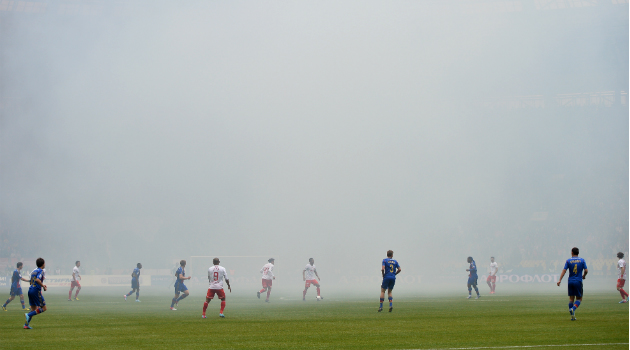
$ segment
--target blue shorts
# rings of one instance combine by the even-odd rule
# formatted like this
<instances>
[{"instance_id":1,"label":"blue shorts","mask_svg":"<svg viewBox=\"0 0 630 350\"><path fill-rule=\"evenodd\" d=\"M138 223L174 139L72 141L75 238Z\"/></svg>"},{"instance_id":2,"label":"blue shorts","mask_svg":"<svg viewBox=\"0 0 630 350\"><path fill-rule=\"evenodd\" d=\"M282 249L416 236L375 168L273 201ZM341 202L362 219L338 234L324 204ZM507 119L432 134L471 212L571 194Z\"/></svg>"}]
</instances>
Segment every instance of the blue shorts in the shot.
<instances>
[{"instance_id":1,"label":"blue shorts","mask_svg":"<svg viewBox=\"0 0 630 350\"><path fill-rule=\"evenodd\" d=\"M574 296L579 297L581 298L583 294L583 286L581 281L569 281L568 286L568 296Z\"/></svg>"},{"instance_id":2,"label":"blue shorts","mask_svg":"<svg viewBox=\"0 0 630 350\"><path fill-rule=\"evenodd\" d=\"M42 307L46 305L44 298L41 292L37 290L29 288L28 294L29 304L31 306Z\"/></svg>"},{"instance_id":3,"label":"blue shorts","mask_svg":"<svg viewBox=\"0 0 630 350\"><path fill-rule=\"evenodd\" d=\"M474 276L470 276L467 283L468 285L475 286L477 285L478 276L472 277Z\"/></svg>"},{"instance_id":4,"label":"blue shorts","mask_svg":"<svg viewBox=\"0 0 630 350\"><path fill-rule=\"evenodd\" d=\"M10 291L10 296L16 296L21 295L23 294L22 289L21 287L12 287Z\"/></svg>"},{"instance_id":5,"label":"blue shorts","mask_svg":"<svg viewBox=\"0 0 630 350\"><path fill-rule=\"evenodd\" d=\"M134 289L138 289L139 291L139 283L137 279L132 279L131 284L131 288Z\"/></svg>"},{"instance_id":6,"label":"blue shorts","mask_svg":"<svg viewBox=\"0 0 630 350\"><path fill-rule=\"evenodd\" d=\"M186 291L189 289L182 283L180 283L175 285L175 294L180 294L178 293Z\"/></svg>"},{"instance_id":7,"label":"blue shorts","mask_svg":"<svg viewBox=\"0 0 630 350\"><path fill-rule=\"evenodd\" d=\"M394 277L384 277L382 283L381 288L384 289L393 289L396 281L396 278Z\"/></svg>"}]
</instances>

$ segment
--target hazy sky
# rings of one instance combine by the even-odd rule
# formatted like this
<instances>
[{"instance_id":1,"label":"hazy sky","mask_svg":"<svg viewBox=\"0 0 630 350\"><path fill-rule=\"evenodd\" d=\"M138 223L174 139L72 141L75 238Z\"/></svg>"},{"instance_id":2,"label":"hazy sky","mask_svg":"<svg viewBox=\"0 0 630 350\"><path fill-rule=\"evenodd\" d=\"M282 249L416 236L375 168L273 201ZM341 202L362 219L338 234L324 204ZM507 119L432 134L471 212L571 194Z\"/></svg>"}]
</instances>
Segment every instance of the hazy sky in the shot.
<instances>
[{"instance_id":1,"label":"hazy sky","mask_svg":"<svg viewBox=\"0 0 630 350\"><path fill-rule=\"evenodd\" d=\"M466 256L508 256L537 250L525 238L537 233L568 252L572 245L586 246L590 235L606 236L605 253L628 241L628 107L594 108L490 109L479 106L482 100L517 95L545 95L550 101L557 94L628 90L628 7L611 5L567 10L527 10L514 12L474 12L469 1L410 1L212 2L188 1L149 5L139 2L126 14L28 16L17 13L4 15L9 22L3 46L3 95L22 105L2 113L2 198L0 217L4 231L41 241L21 256L45 255L67 265L79 259L92 266L126 267L142 260L146 267L170 267L172 260L197 255L274 255L301 268L311 255L330 270L340 262L349 266L377 265L387 249L394 249L402 264L418 270L441 269L429 264L435 261L465 261ZM547 222L530 221L534 212L548 212ZM556 258L557 247L546 258Z\"/></svg>"}]
</instances>

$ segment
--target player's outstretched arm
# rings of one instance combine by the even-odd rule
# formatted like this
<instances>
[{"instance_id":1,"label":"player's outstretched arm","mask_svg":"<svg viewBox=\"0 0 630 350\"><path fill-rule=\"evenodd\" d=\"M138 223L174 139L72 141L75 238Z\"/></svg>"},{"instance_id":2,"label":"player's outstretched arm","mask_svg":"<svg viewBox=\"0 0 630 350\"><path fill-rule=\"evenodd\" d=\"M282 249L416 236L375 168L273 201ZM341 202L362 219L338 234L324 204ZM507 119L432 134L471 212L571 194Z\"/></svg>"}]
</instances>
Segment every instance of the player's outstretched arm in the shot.
<instances>
[{"instance_id":1,"label":"player's outstretched arm","mask_svg":"<svg viewBox=\"0 0 630 350\"><path fill-rule=\"evenodd\" d=\"M305 276L305 270L303 270L303 281L306 281Z\"/></svg>"},{"instance_id":2,"label":"player's outstretched arm","mask_svg":"<svg viewBox=\"0 0 630 350\"><path fill-rule=\"evenodd\" d=\"M398 271L394 274L397 275L402 271L400 267L398 267L397 270Z\"/></svg>"},{"instance_id":3,"label":"player's outstretched arm","mask_svg":"<svg viewBox=\"0 0 630 350\"><path fill-rule=\"evenodd\" d=\"M314 272L318 279L319 280L321 281L321 278L319 277L317 272L315 268Z\"/></svg>"},{"instance_id":4,"label":"player's outstretched arm","mask_svg":"<svg viewBox=\"0 0 630 350\"><path fill-rule=\"evenodd\" d=\"M558 281L557 284L557 286L560 286L562 280L566 272L566 269L562 269L564 270L562 271Z\"/></svg>"},{"instance_id":5,"label":"player's outstretched arm","mask_svg":"<svg viewBox=\"0 0 630 350\"><path fill-rule=\"evenodd\" d=\"M588 273L588 269L584 269L583 272L584 272L582 278L582 279L586 279L585 278Z\"/></svg>"},{"instance_id":6,"label":"player's outstretched arm","mask_svg":"<svg viewBox=\"0 0 630 350\"><path fill-rule=\"evenodd\" d=\"M231 287L228 279L225 280L225 281L227 285L230 292L231 294Z\"/></svg>"},{"instance_id":7,"label":"player's outstretched arm","mask_svg":"<svg viewBox=\"0 0 630 350\"><path fill-rule=\"evenodd\" d=\"M381 270L382 274L382 277L384 277L385 273L385 266L383 265Z\"/></svg>"}]
</instances>

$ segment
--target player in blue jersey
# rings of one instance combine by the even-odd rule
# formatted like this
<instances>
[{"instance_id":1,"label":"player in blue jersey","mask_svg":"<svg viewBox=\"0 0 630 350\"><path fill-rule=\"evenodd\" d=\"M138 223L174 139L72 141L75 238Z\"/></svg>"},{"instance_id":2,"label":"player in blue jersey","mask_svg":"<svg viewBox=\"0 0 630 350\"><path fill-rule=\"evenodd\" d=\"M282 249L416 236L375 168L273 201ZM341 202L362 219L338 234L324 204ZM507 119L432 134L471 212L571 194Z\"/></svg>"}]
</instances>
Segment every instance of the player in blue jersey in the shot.
<instances>
[{"instance_id":1,"label":"player in blue jersey","mask_svg":"<svg viewBox=\"0 0 630 350\"><path fill-rule=\"evenodd\" d=\"M393 304L392 291L395 285L396 275L400 273L401 269L397 261L393 259L393 251L388 249L387 254L387 258L382 260L382 270L381 268L383 279L381 289L380 300L380 304L378 312L382 311L383 304L385 291L387 290L388 294L389 306L389 312L392 312L393 308Z\"/></svg>"},{"instance_id":2,"label":"player in blue jersey","mask_svg":"<svg viewBox=\"0 0 630 350\"><path fill-rule=\"evenodd\" d=\"M36 260L37 269L33 270L30 276L30 285L28 295L31 312L25 314L26 322L23 328L26 329L31 329L30 322L34 316L44 312L47 310L45 301L41 290L47 291L47 287L43 283L45 276L44 267L45 269L45 260L41 257Z\"/></svg>"},{"instance_id":3,"label":"player in blue jersey","mask_svg":"<svg viewBox=\"0 0 630 350\"><path fill-rule=\"evenodd\" d=\"M135 290L136 294L136 302L140 302L139 297L139 289L140 281L139 283L140 271L141 267L142 269L142 264L138 262L137 267L133 271L131 275L132 276L131 287L132 289L128 294L124 295L125 301L127 300L127 297L131 295Z\"/></svg>"},{"instance_id":4,"label":"player in blue jersey","mask_svg":"<svg viewBox=\"0 0 630 350\"><path fill-rule=\"evenodd\" d=\"M186 263L185 259L180 261L180 266L175 273L176 281L174 285L175 289L175 296L172 300L172 303L170 309L176 311L174 307L181 300L187 297L189 294L188 288L184 285L184 281L189 279L192 277L185 277L185 269ZM183 293L180 298L180 292Z\"/></svg>"},{"instance_id":5,"label":"player in blue jersey","mask_svg":"<svg viewBox=\"0 0 630 350\"><path fill-rule=\"evenodd\" d=\"M476 292L477 296L476 299L479 299L480 297L479 291L477 285L478 276L477 273L477 269L476 264L473 258L469 256L466 261L470 264L468 269L465 270L469 272L469 276L467 284L469 294L467 298L469 299L472 297L471 294L472 288L474 288Z\"/></svg>"},{"instance_id":6,"label":"player in blue jersey","mask_svg":"<svg viewBox=\"0 0 630 350\"><path fill-rule=\"evenodd\" d=\"M576 320L575 313L576 315L576 309L580 306L583 295L583 281L588 273L588 269L584 259L579 257L579 249L575 247L571 249L572 257L566 261L564 268L556 285L560 286L562 280L567 270L569 270L568 287L568 294L570 301L568 306L572 321Z\"/></svg>"},{"instance_id":7,"label":"player in blue jersey","mask_svg":"<svg viewBox=\"0 0 630 350\"><path fill-rule=\"evenodd\" d=\"M22 268L23 264L22 262L18 262L12 276L11 283L10 293L10 297L2 306L3 311L7 311L6 307L15 297L17 294L20 298L22 309L25 309L25 305L24 298L20 282L22 281L29 282L29 279L23 278L20 273Z\"/></svg>"}]
</instances>

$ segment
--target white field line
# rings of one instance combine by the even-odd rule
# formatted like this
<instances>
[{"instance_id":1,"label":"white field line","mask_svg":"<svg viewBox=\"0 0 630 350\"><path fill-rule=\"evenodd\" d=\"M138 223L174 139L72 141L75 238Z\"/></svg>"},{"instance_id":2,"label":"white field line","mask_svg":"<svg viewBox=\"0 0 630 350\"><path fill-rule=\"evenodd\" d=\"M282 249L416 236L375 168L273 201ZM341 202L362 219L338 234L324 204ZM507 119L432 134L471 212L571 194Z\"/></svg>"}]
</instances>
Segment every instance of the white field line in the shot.
<instances>
[{"instance_id":1,"label":"white field line","mask_svg":"<svg viewBox=\"0 0 630 350\"><path fill-rule=\"evenodd\" d=\"M223 258L267 258L267 256L222 256L218 255L216 256L191 256L191 258L216 258L214 257Z\"/></svg>"},{"instance_id":2,"label":"white field line","mask_svg":"<svg viewBox=\"0 0 630 350\"><path fill-rule=\"evenodd\" d=\"M510 349L533 348L556 347L567 347L590 346L599 346L622 345L629 345L629 343L595 343L591 344L567 344L551 345L553 344L545 345L532 345L510 346L503 346L481 347L470 347L448 348L442 348L420 349L408 349L411 350L468 350L491 349Z\"/></svg>"},{"instance_id":3,"label":"white field line","mask_svg":"<svg viewBox=\"0 0 630 350\"><path fill-rule=\"evenodd\" d=\"M90 304L99 303L103 303L107 304L114 303L123 303L125 302L123 299L122 301L110 302L101 302L103 301L90 302Z\"/></svg>"},{"instance_id":4,"label":"white field line","mask_svg":"<svg viewBox=\"0 0 630 350\"><path fill-rule=\"evenodd\" d=\"M434 300L398 300L394 299L394 304L399 304L420 303L433 303L436 301ZM376 302L372 301L368 301L362 300L359 301L347 300L325 299L331 301L349 303L378 303L378 299ZM508 299L495 299L491 300L470 300L470 302L479 302L481 301L490 302L515 301ZM386 303L389 301L385 300L384 302ZM284 300L289 300L288 298ZM430 348L426 350L431 350Z\"/></svg>"}]
</instances>

